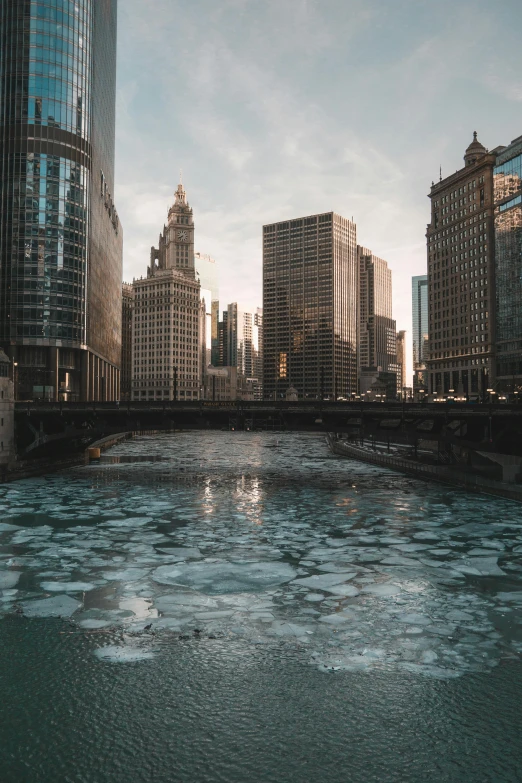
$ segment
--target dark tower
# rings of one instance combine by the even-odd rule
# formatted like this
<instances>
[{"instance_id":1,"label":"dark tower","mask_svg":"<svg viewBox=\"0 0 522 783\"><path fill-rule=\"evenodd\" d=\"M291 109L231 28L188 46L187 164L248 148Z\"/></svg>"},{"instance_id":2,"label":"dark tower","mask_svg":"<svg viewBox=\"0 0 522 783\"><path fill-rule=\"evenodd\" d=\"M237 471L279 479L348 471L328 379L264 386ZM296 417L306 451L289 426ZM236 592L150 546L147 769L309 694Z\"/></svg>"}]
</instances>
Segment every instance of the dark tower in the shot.
<instances>
[{"instance_id":1,"label":"dark tower","mask_svg":"<svg viewBox=\"0 0 522 783\"><path fill-rule=\"evenodd\" d=\"M104 400L118 398L121 346L122 231L114 204L114 157L117 0L0 0L0 345L17 365L16 394L18 399Z\"/></svg>"}]
</instances>

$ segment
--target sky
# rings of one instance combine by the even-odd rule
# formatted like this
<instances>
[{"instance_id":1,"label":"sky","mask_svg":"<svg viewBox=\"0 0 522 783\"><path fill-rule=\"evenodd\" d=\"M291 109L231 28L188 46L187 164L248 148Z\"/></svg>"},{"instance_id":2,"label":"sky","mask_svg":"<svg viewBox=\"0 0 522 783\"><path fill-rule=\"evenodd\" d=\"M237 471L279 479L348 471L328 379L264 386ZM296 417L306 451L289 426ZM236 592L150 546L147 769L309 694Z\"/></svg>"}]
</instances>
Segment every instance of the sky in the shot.
<instances>
[{"instance_id":1,"label":"sky","mask_svg":"<svg viewBox=\"0 0 522 783\"><path fill-rule=\"evenodd\" d=\"M262 305L262 224L333 210L357 223L357 242L389 262L393 275L393 316L411 344L411 276L426 272L425 232L429 216L430 183L463 167L463 155L475 132L489 150L522 134L522 2L516 0L289 0L119 0L115 203L124 229L124 280L146 274L151 245L156 245L181 174L194 215L196 251L210 254L219 266L221 308L234 300L253 308Z\"/></svg>"}]
</instances>

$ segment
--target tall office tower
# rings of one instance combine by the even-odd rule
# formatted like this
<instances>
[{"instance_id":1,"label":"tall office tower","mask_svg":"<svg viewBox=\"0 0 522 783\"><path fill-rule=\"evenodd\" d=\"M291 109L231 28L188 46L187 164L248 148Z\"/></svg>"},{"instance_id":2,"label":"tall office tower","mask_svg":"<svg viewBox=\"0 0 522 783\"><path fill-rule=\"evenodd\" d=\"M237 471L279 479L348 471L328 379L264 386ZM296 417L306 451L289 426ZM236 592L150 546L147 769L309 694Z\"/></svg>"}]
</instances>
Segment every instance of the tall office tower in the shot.
<instances>
[{"instance_id":1,"label":"tall office tower","mask_svg":"<svg viewBox=\"0 0 522 783\"><path fill-rule=\"evenodd\" d=\"M256 360L254 367L254 376L257 380L257 384L253 391L254 399L263 399L263 360L264 344L263 321L263 309L258 307L254 315L254 327L257 327L258 350Z\"/></svg>"},{"instance_id":2,"label":"tall office tower","mask_svg":"<svg viewBox=\"0 0 522 783\"><path fill-rule=\"evenodd\" d=\"M122 231L114 204L114 166L117 0L98 2L91 0L1 0L0 11L0 344L16 365L16 396L20 399L105 400L119 397L121 342Z\"/></svg>"},{"instance_id":3,"label":"tall office tower","mask_svg":"<svg viewBox=\"0 0 522 783\"><path fill-rule=\"evenodd\" d=\"M134 290L132 284L123 283L122 288L122 342L120 399L127 401L131 400L132 377L132 329L134 302Z\"/></svg>"},{"instance_id":4,"label":"tall office tower","mask_svg":"<svg viewBox=\"0 0 522 783\"><path fill-rule=\"evenodd\" d=\"M425 347L428 337L428 275L412 276L412 324L413 366L415 370L418 365L424 365L427 357L425 355Z\"/></svg>"},{"instance_id":5,"label":"tall office tower","mask_svg":"<svg viewBox=\"0 0 522 783\"><path fill-rule=\"evenodd\" d=\"M243 379L251 393L252 398L261 398L262 390L262 311L260 307L254 312L239 306L236 302L228 305L226 317L227 331L227 349L226 353L229 366L237 368L239 380Z\"/></svg>"},{"instance_id":6,"label":"tall office tower","mask_svg":"<svg viewBox=\"0 0 522 783\"><path fill-rule=\"evenodd\" d=\"M491 385L494 375L494 343L492 331L494 322L494 223L493 170L497 152L490 152L478 141L476 133L464 156L465 166L455 173L433 185L429 195L431 202L431 221L427 227L428 279L429 308L428 312L429 356L427 363L429 392L446 394L452 389L458 394L477 396Z\"/></svg>"},{"instance_id":7,"label":"tall office tower","mask_svg":"<svg viewBox=\"0 0 522 783\"><path fill-rule=\"evenodd\" d=\"M185 191L180 183L175 194L175 203L168 211L168 222L159 238L158 248L151 248L151 262L145 277L133 281L135 300L133 326L133 385L132 396L134 400L145 399L197 399L200 393L201 381L200 331L201 319L200 284L195 275L194 262L194 231L193 212L186 199Z\"/></svg>"},{"instance_id":8,"label":"tall office tower","mask_svg":"<svg viewBox=\"0 0 522 783\"><path fill-rule=\"evenodd\" d=\"M406 330L400 330L396 336L397 373L397 391L402 400L407 385L406 380Z\"/></svg>"},{"instance_id":9,"label":"tall office tower","mask_svg":"<svg viewBox=\"0 0 522 783\"><path fill-rule=\"evenodd\" d=\"M218 322L218 333L219 355L219 359L218 366L222 367L229 366L228 357L228 311L224 310L223 313L223 319Z\"/></svg>"},{"instance_id":10,"label":"tall office tower","mask_svg":"<svg viewBox=\"0 0 522 783\"><path fill-rule=\"evenodd\" d=\"M397 372L396 322L392 318L392 275L386 261L377 257L368 249L357 246L359 273L359 365L360 371L364 368L374 367L386 372Z\"/></svg>"},{"instance_id":11,"label":"tall office tower","mask_svg":"<svg viewBox=\"0 0 522 783\"><path fill-rule=\"evenodd\" d=\"M416 399L424 395L427 390L427 381L426 362L428 355L428 279L427 275L412 276L412 330L413 338L412 342L413 354L413 392Z\"/></svg>"},{"instance_id":12,"label":"tall office tower","mask_svg":"<svg viewBox=\"0 0 522 783\"><path fill-rule=\"evenodd\" d=\"M217 266L214 259L209 255L197 252L195 255L195 264L196 276L199 280L203 290L210 291L210 299L206 300L207 310L210 315L210 328L211 332L210 339L207 343L207 349L210 350L210 357L208 363L218 367L219 361L219 341L218 334L219 312L219 282Z\"/></svg>"},{"instance_id":13,"label":"tall office tower","mask_svg":"<svg viewBox=\"0 0 522 783\"><path fill-rule=\"evenodd\" d=\"M355 223L332 212L263 226L263 331L264 341L263 381L265 398L280 397L291 385L304 397L348 396L357 390L357 315L358 281Z\"/></svg>"},{"instance_id":14,"label":"tall office tower","mask_svg":"<svg viewBox=\"0 0 522 783\"><path fill-rule=\"evenodd\" d=\"M204 377L209 366L211 366L212 344L212 317L211 302L212 296L210 290L200 287L200 324L199 328L201 373L202 385L205 385Z\"/></svg>"},{"instance_id":15,"label":"tall office tower","mask_svg":"<svg viewBox=\"0 0 522 783\"><path fill-rule=\"evenodd\" d=\"M522 397L522 137L518 137L507 147L498 153L494 173L495 229L496 324L497 362L496 373L499 391L505 391Z\"/></svg>"}]
</instances>

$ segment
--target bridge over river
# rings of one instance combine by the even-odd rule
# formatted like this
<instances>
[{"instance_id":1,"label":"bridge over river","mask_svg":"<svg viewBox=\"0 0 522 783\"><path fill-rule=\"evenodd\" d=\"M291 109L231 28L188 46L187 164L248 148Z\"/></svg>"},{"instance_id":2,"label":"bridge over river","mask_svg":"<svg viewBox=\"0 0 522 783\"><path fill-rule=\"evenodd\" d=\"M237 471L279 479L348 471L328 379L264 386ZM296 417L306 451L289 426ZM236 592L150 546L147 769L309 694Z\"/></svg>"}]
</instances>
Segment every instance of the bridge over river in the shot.
<instances>
[{"instance_id":1,"label":"bridge over river","mask_svg":"<svg viewBox=\"0 0 522 783\"><path fill-rule=\"evenodd\" d=\"M395 443L416 445L420 440L434 442L443 450L456 445L468 448L522 455L522 405L461 403L396 403L301 401L245 401L223 402L197 401L162 401L158 402L103 402L81 403L51 402L17 402L15 408L15 437L18 456L24 458L33 455L57 454L81 448L100 438L121 432L221 429L225 430L306 431L345 433L349 438L391 440Z\"/></svg>"}]
</instances>

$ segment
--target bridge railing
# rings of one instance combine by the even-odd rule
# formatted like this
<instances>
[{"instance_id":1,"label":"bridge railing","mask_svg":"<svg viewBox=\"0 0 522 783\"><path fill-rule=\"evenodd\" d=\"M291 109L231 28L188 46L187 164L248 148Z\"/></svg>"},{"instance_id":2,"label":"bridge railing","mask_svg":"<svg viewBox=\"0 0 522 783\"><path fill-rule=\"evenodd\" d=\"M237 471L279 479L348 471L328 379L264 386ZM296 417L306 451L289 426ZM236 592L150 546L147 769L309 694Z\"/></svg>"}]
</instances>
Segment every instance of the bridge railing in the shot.
<instances>
[{"instance_id":1,"label":"bridge railing","mask_svg":"<svg viewBox=\"0 0 522 783\"><path fill-rule=\"evenodd\" d=\"M263 410L270 411L307 412L361 414L369 414L397 416L442 415L454 417L461 415L465 418L476 415L485 416L511 416L522 417L522 405L503 403L474 403L458 402L432 403L378 402L302 400L294 401L278 400L197 401L199 400L181 401L157 400L159 401L118 401L66 402L32 401L16 401L15 410L36 413L92 410L105 411L207 411L223 409L249 411Z\"/></svg>"}]
</instances>

